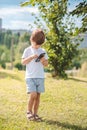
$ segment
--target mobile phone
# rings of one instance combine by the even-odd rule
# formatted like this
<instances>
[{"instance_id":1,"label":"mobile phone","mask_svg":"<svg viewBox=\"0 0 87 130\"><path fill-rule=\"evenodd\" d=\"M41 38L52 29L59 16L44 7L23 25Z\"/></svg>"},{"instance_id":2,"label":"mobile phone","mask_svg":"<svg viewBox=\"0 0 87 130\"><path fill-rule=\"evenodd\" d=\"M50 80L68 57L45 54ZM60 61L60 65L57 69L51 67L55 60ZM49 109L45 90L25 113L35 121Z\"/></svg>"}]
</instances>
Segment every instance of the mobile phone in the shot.
<instances>
[{"instance_id":1,"label":"mobile phone","mask_svg":"<svg viewBox=\"0 0 87 130\"><path fill-rule=\"evenodd\" d=\"M35 62L39 62L42 57L44 57L45 53L41 53L35 61Z\"/></svg>"}]
</instances>

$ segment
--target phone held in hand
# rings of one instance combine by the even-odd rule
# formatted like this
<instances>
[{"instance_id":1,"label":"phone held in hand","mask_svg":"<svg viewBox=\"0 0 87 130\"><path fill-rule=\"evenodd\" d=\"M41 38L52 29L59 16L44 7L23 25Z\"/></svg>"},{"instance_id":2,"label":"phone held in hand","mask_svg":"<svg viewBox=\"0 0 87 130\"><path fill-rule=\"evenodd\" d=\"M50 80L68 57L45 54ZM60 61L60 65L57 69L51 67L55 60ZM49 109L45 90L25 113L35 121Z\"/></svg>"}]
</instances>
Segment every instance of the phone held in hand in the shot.
<instances>
[{"instance_id":1,"label":"phone held in hand","mask_svg":"<svg viewBox=\"0 0 87 130\"><path fill-rule=\"evenodd\" d=\"M45 53L41 53L35 61L35 62L39 62L42 57L44 57Z\"/></svg>"}]
</instances>

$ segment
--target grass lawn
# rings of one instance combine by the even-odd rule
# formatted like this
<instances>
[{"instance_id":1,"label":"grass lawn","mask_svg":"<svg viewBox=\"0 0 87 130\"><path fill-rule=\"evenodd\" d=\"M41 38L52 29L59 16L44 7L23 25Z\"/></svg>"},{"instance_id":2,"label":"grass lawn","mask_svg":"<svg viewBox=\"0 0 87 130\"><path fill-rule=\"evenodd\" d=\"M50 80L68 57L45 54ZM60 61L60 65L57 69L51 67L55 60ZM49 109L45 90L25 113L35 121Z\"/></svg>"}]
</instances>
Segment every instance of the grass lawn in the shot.
<instances>
[{"instance_id":1,"label":"grass lawn","mask_svg":"<svg viewBox=\"0 0 87 130\"><path fill-rule=\"evenodd\" d=\"M15 71L1 71L0 69L0 130L87 130L87 79L77 79L73 77L66 80L60 79L59 80L51 78L50 76L47 76L45 82L45 86L46 90L44 94L41 95L41 101L39 109L39 115L44 118L42 122L38 122L28 121L26 117L26 111L28 96L26 93L26 86L24 78L24 72L19 71L13 72Z\"/></svg>"}]
</instances>

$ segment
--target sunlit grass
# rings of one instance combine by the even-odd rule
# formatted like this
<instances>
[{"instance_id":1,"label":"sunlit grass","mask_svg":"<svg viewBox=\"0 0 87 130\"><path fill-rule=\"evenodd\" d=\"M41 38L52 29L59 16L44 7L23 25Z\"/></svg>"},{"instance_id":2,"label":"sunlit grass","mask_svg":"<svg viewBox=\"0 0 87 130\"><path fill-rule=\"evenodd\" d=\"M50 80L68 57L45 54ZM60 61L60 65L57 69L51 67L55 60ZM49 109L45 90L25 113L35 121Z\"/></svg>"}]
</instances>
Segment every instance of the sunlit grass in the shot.
<instances>
[{"instance_id":1,"label":"sunlit grass","mask_svg":"<svg viewBox=\"0 0 87 130\"><path fill-rule=\"evenodd\" d=\"M41 95L41 101L38 114L42 117L43 117L43 121L41 122L31 122L27 120L26 115L26 109L28 96L26 93L26 89L24 77L24 72L15 71L1 71L0 74L0 130L87 130L87 82L85 78L85 80L70 78L68 80L58 79L60 80L54 79L50 78L52 77L47 77L45 81L45 85L46 91L45 93Z\"/></svg>"}]
</instances>

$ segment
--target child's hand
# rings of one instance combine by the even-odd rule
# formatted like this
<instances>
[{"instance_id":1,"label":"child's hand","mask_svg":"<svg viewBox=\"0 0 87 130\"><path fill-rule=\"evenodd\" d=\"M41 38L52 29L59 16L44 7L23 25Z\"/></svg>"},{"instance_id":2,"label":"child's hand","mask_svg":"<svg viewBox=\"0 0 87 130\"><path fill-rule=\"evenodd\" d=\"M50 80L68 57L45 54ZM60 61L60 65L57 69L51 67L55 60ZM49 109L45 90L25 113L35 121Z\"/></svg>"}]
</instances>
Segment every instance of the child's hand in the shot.
<instances>
[{"instance_id":1,"label":"child's hand","mask_svg":"<svg viewBox=\"0 0 87 130\"><path fill-rule=\"evenodd\" d=\"M26 58L22 59L22 64L25 65L27 64L32 60L38 57L38 55L34 54L36 55L32 55Z\"/></svg>"},{"instance_id":2,"label":"child's hand","mask_svg":"<svg viewBox=\"0 0 87 130\"><path fill-rule=\"evenodd\" d=\"M30 56L32 57L30 58L34 59L38 57L38 56L39 55L35 54Z\"/></svg>"},{"instance_id":3,"label":"child's hand","mask_svg":"<svg viewBox=\"0 0 87 130\"><path fill-rule=\"evenodd\" d=\"M42 57L40 60L41 63L45 66L49 65L48 64L48 60L45 59L45 57Z\"/></svg>"},{"instance_id":4,"label":"child's hand","mask_svg":"<svg viewBox=\"0 0 87 130\"><path fill-rule=\"evenodd\" d=\"M45 61L45 57L42 57L40 60L41 64L42 63Z\"/></svg>"}]
</instances>

